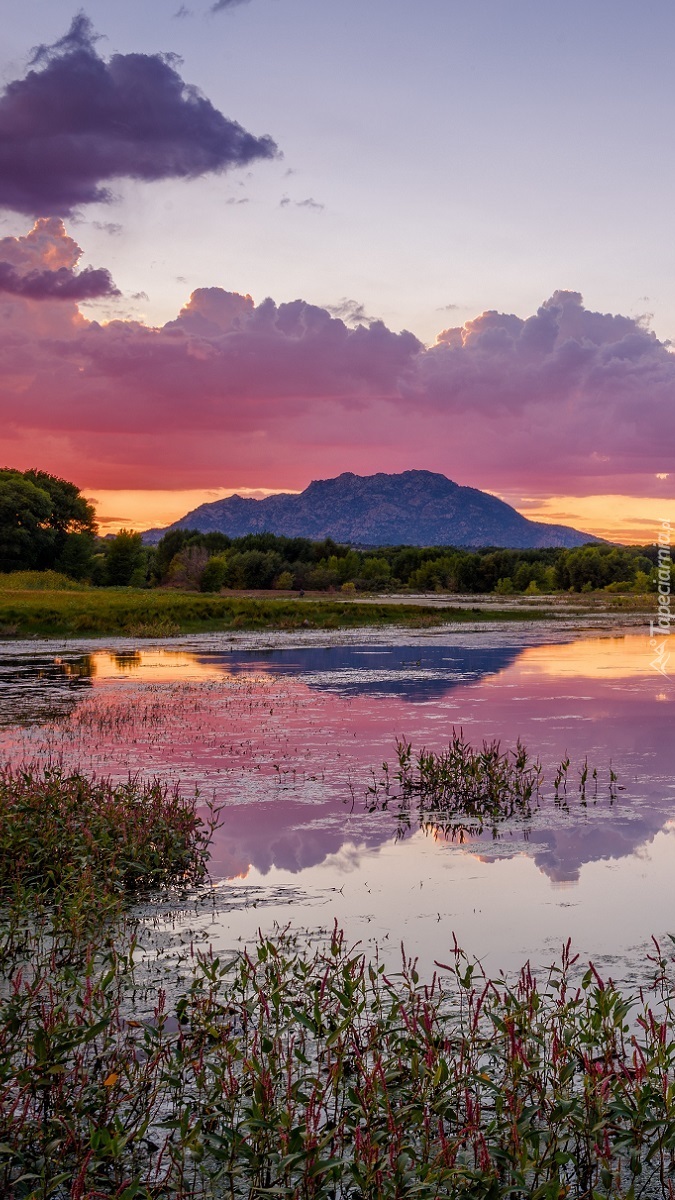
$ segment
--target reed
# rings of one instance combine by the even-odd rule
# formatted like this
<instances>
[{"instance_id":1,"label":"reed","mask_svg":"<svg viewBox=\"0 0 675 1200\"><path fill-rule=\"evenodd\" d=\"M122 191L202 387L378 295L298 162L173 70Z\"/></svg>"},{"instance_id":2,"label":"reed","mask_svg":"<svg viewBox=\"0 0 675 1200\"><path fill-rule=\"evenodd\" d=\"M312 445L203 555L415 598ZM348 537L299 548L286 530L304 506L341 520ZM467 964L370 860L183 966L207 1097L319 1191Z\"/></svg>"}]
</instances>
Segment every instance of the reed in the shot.
<instances>
[{"instance_id":1,"label":"reed","mask_svg":"<svg viewBox=\"0 0 675 1200\"><path fill-rule=\"evenodd\" d=\"M545 776L539 759L532 756L519 738L514 748L503 750L499 740L484 740L480 748L474 748L454 726L447 748L438 752L422 749L414 755L412 745L406 738L396 739L396 765L392 768L384 761L379 776L375 775L368 789L368 807L370 811L391 811L397 819L397 835L402 838L416 825L459 840L491 827L495 836L501 823L512 820L528 821L547 799L566 812L576 801L582 808L597 802L603 793L612 805L622 789L610 762L608 769L606 789L602 787L597 767L590 768L587 757L579 769L577 786L570 774L571 763L568 756L557 766L551 791L545 792Z\"/></svg>"}]
</instances>

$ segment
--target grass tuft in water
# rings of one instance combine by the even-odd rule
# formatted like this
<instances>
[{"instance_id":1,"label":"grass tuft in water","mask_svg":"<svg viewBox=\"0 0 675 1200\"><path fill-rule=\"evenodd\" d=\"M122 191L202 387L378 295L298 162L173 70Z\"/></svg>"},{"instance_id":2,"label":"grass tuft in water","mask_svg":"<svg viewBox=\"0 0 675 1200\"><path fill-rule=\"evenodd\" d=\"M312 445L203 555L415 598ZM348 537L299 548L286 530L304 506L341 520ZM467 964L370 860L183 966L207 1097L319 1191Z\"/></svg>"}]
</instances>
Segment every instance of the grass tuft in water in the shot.
<instances>
[{"instance_id":1,"label":"grass tuft in water","mask_svg":"<svg viewBox=\"0 0 675 1200\"><path fill-rule=\"evenodd\" d=\"M414 755L411 743L405 739L396 739L397 766L392 770L384 761L380 778L375 778L368 790L370 811L392 810L397 819L399 838L410 831L414 821L423 827L460 840L491 826L496 836L499 825L511 819L529 820L543 800L544 773L540 761L532 755L519 739L513 749L502 750L500 740L485 741L476 750L465 738L462 730L453 729L447 749L437 752L422 749ZM556 807L569 812L571 794L570 759L566 756L557 769L553 783L553 799ZM587 757L579 771L578 802L583 807L598 800L600 784L597 768L589 769ZM611 804L621 789L610 763L607 796Z\"/></svg>"}]
</instances>

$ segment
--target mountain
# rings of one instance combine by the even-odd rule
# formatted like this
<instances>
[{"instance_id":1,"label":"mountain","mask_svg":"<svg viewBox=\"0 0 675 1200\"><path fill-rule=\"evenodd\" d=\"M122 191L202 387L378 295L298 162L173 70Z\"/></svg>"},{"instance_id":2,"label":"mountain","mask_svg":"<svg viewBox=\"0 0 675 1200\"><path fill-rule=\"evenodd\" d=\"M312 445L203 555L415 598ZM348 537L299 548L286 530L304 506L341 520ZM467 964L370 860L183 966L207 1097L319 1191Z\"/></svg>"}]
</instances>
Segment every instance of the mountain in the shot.
<instances>
[{"instance_id":1,"label":"mountain","mask_svg":"<svg viewBox=\"0 0 675 1200\"><path fill-rule=\"evenodd\" d=\"M331 479L313 481L300 495L281 493L259 500L233 496L200 506L166 529L147 530L143 540L154 544L169 530L184 528L206 532L219 531L233 537L264 531L285 536L321 540L330 536L335 542L362 546L393 545L534 548L554 546L575 547L598 539L568 527L530 521L506 503L478 489L458 485L441 474L420 470L412 470L397 474L380 473L364 477L347 472Z\"/></svg>"}]
</instances>

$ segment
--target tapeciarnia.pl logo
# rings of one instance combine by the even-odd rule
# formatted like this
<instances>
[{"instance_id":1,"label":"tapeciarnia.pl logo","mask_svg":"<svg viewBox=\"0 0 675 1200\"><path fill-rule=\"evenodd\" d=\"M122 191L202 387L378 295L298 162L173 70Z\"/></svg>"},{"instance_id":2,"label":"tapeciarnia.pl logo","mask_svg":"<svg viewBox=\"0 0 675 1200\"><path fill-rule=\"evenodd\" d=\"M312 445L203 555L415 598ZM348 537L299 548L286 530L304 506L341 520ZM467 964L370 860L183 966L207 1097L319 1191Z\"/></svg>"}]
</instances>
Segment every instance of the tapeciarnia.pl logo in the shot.
<instances>
[{"instance_id":1,"label":"tapeciarnia.pl logo","mask_svg":"<svg viewBox=\"0 0 675 1200\"><path fill-rule=\"evenodd\" d=\"M672 565L671 542L671 526L669 521L662 521L656 544L658 548L658 565L657 570L658 598L657 621L650 621L650 646L655 655L650 666L668 679L669 676L668 663L670 658L667 639L671 633L672 614L671 609L671 591L672 583L671 569Z\"/></svg>"}]
</instances>

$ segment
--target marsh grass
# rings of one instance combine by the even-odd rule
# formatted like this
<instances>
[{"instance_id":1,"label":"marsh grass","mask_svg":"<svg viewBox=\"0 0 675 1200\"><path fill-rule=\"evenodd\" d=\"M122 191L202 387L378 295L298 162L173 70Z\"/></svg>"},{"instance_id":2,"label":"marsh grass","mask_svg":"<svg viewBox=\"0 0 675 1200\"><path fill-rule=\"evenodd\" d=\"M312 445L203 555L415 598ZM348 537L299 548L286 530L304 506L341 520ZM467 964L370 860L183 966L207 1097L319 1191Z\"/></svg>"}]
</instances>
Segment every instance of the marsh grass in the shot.
<instances>
[{"instance_id":1,"label":"marsh grass","mask_svg":"<svg viewBox=\"0 0 675 1200\"><path fill-rule=\"evenodd\" d=\"M11 631L11 636L24 636L32 634L78 636L117 634L132 636L169 636L173 633L226 630L351 628L378 625L400 625L421 628L447 623L501 619L520 621L533 619L533 614L515 609L483 613L469 607L438 607L430 611L416 605L331 602L323 599L253 599L158 590L108 589L83 589L76 586L73 590L51 591L46 595L34 590L14 591L0 590L0 627Z\"/></svg>"},{"instance_id":2,"label":"marsh grass","mask_svg":"<svg viewBox=\"0 0 675 1200\"><path fill-rule=\"evenodd\" d=\"M177 623L164 618L152 621L135 623L128 626L125 632L131 637L136 638L155 638L176 637L180 632L180 627Z\"/></svg>"},{"instance_id":3,"label":"marsh grass","mask_svg":"<svg viewBox=\"0 0 675 1200\"><path fill-rule=\"evenodd\" d=\"M397 835L402 838L416 825L459 841L490 828L496 838L500 824L513 819L529 821L545 799L545 776L540 762L518 739L515 748L503 750L499 739L485 740L476 750L454 726L447 748L438 752L422 749L414 755L412 744L404 738L396 740L396 765L393 769L384 761L379 777L374 774L368 790L369 811L392 811L397 821ZM622 788L610 763L608 767L606 789L602 787L597 767L590 768L586 757L578 772L578 785L570 774L571 760L566 756L556 769L550 798L557 808L568 812L576 802L583 809L604 795L611 805Z\"/></svg>"},{"instance_id":4,"label":"marsh grass","mask_svg":"<svg viewBox=\"0 0 675 1200\"><path fill-rule=\"evenodd\" d=\"M568 947L540 983L528 965L515 980L490 979L456 945L427 983L404 953L397 975L348 944L338 928L317 948L283 930L239 954L219 958L209 951L163 952L146 942L148 926L128 903L140 887L202 877L207 846L193 806L157 784L116 786L47 768L43 773L5 771L0 781L0 1194L8 1200L134 1200L287 1197L291 1200L391 1200L448 1196L495 1200L673 1196L675 1137L675 1014L670 964L659 948L646 964L644 988L628 995L590 965L583 971ZM489 776L494 796L509 792L511 804L529 803L537 789L539 770L521 746L514 761L494 747L477 755L454 749L473 768L463 785L478 804L481 774ZM402 767L411 772L409 746Z\"/></svg>"},{"instance_id":5,"label":"marsh grass","mask_svg":"<svg viewBox=\"0 0 675 1200\"><path fill-rule=\"evenodd\" d=\"M207 875L209 845L218 814L211 811L205 822L197 812L197 797L186 797L157 780L146 782L134 777L121 784L63 771L60 767L14 768L6 765L0 769L0 897L18 887L45 894L66 893L87 879L100 897L178 883L197 883Z\"/></svg>"},{"instance_id":6,"label":"marsh grass","mask_svg":"<svg viewBox=\"0 0 675 1200\"><path fill-rule=\"evenodd\" d=\"M492 1200L672 1196L675 1105L672 979L660 948L646 965L645 990L629 996L590 966L581 971L568 946L540 983L527 965L516 979L488 980L456 945L442 971L424 984L409 959L395 975L347 944L337 927L326 943L311 952L287 932L261 938L251 950L225 960L194 952L172 997L144 981L134 930L91 944L84 956L56 951L38 928L12 973L0 1001L0 1192L7 1200L187 1197L388 1200L450 1196Z\"/></svg>"},{"instance_id":7,"label":"marsh grass","mask_svg":"<svg viewBox=\"0 0 675 1200\"><path fill-rule=\"evenodd\" d=\"M425 982L402 949L400 972L348 945L338 927L316 946L284 929L231 956L153 941L148 920L132 902L140 890L203 878L208 845L193 804L157 784L116 786L49 768L41 772L5 770L0 779L0 1190L3 1200L255 1200L274 1195L294 1200L438 1200L445 1196L478 1200L636 1200L640 1196L673 1200L675 1176L675 983L672 964L656 942L644 965L643 985L629 992L577 961L568 942L556 964L538 978L528 963L516 977L491 979L456 945L439 953L438 972ZM422 761L426 779L438 786L451 773L476 808L485 794L493 807L505 794L514 812L536 796L541 770L521 746L505 755L495 743L477 752L456 739L450 759ZM420 766L404 743L401 771L416 787ZM569 768L562 764L556 788L563 796ZM588 783L587 764L578 788Z\"/></svg>"}]
</instances>

